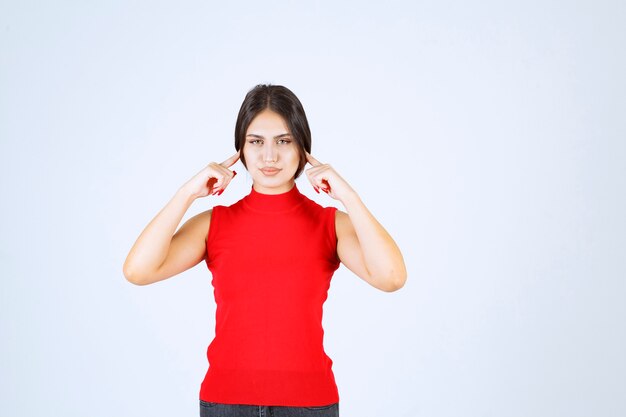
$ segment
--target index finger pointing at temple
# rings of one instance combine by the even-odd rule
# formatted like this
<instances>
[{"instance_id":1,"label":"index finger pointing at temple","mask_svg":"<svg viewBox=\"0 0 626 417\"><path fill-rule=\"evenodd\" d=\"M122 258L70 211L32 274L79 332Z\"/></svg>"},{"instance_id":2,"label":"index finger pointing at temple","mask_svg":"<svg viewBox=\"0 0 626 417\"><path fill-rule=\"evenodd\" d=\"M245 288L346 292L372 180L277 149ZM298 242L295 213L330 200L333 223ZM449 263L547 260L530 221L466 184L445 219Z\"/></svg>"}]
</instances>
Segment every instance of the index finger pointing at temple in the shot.
<instances>
[{"instance_id":1,"label":"index finger pointing at temple","mask_svg":"<svg viewBox=\"0 0 626 417\"><path fill-rule=\"evenodd\" d=\"M225 166L223 167L228 168L237 162L240 156L240 151L237 151L234 155L222 162L220 165Z\"/></svg>"},{"instance_id":2,"label":"index finger pointing at temple","mask_svg":"<svg viewBox=\"0 0 626 417\"><path fill-rule=\"evenodd\" d=\"M323 165L319 161L315 159L312 155L307 152L306 153L307 160L312 166L316 166Z\"/></svg>"}]
</instances>

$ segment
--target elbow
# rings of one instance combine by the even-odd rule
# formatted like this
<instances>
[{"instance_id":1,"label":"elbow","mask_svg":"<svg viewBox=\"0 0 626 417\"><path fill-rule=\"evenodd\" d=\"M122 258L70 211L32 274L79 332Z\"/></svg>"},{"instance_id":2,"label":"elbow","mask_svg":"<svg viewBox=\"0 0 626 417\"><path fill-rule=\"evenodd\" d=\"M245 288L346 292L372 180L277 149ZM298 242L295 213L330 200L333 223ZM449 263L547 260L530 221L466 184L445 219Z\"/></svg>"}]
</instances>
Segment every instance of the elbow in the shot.
<instances>
[{"instance_id":1,"label":"elbow","mask_svg":"<svg viewBox=\"0 0 626 417\"><path fill-rule=\"evenodd\" d=\"M404 287L407 279L407 270L404 261L400 254L399 259L395 259L388 267L388 268L382 276L384 285L380 289L386 292L394 292Z\"/></svg>"},{"instance_id":2,"label":"elbow","mask_svg":"<svg viewBox=\"0 0 626 417\"><path fill-rule=\"evenodd\" d=\"M126 264L124 264L123 271L123 273L127 281L135 285L140 286L146 285L148 282L145 281L141 276L137 274Z\"/></svg>"},{"instance_id":3,"label":"elbow","mask_svg":"<svg viewBox=\"0 0 626 417\"><path fill-rule=\"evenodd\" d=\"M406 281L406 276L402 276L404 277L397 277L391 280L387 287L386 292L394 292L400 290L405 285Z\"/></svg>"},{"instance_id":4,"label":"elbow","mask_svg":"<svg viewBox=\"0 0 626 417\"><path fill-rule=\"evenodd\" d=\"M132 277L126 277L127 281L135 285L139 286L143 286L148 284L148 283L136 278Z\"/></svg>"},{"instance_id":5,"label":"elbow","mask_svg":"<svg viewBox=\"0 0 626 417\"><path fill-rule=\"evenodd\" d=\"M407 279L407 271L406 266L403 260L402 260L395 271L391 279L393 291L396 291L404 287Z\"/></svg>"},{"instance_id":6,"label":"elbow","mask_svg":"<svg viewBox=\"0 0 626 417\"><path fill-rule=\"evenodd\" d=\"M407 276L406 272L401 273L391 274L385 278L387 279L381 280L382 284L378 286L379 289L385 292L391 293L396 291L400 289L405 285Z\"/></svg>"}]
</instances>

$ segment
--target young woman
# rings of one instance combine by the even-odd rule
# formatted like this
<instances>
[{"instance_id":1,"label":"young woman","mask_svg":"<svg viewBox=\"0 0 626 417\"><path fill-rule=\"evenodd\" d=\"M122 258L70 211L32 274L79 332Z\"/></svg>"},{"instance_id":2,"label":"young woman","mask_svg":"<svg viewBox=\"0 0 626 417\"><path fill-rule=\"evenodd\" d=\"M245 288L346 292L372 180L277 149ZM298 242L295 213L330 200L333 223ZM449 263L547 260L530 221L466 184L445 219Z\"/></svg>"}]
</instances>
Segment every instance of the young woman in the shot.
<instances>
[{"instance_id":1,"label":"young woman","mask_svg":"<svg viewBox=\"0 0 626 417\"><path fill-rule=\"evenodd\" d=\"M402 255L394 240L368 210L355 191L330 165L319 162L311 154L311 135L304 110L298 98L286 87L273 85L259 85L248 92L240 109L235 130L236 153L221 163L212 162L182 186L168 203L145 228L131 249L124 265L124 276L136 285L151 284L179 274L204 260L211 272L217 309L215 335L207 351L209 367L200 389L200 416L339 416L339 396L332 369L332 361L323 350L322 308L332 277L340 262L374 287L389 292L402 288L406 279L406 270ZM253 182L250 193L232 206L218 205L191 218L175 231L194 199L222 194L237 173L229 168L239 160L248 171ZM317 192L323 191L343 204L345 212L332 207L323 207L301 194L294 181L304 170L307 163L312 166L305 171L309 181Z\"/></svg>"}]
</instances>

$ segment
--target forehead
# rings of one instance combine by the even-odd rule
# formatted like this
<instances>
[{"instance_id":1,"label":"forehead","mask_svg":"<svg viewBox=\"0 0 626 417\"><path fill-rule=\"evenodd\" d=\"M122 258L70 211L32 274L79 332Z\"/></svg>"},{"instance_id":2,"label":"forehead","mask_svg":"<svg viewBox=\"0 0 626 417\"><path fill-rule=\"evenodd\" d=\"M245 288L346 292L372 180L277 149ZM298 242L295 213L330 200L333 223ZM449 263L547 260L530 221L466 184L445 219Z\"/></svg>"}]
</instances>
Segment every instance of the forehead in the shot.
<instances>
[{"instance_id":1,"label":"forehead","mask_svg":"<svg viewBox=\"0 0 626 417\"><path fill-rule=\"evenodd\" d=\"M248 127L246 134L251 133L255 133L270 132L274 134L287 133L289 132L288 126L284 118L277 113L269 109L266 109L255 116Z\"/></svg>"}]
</instances>

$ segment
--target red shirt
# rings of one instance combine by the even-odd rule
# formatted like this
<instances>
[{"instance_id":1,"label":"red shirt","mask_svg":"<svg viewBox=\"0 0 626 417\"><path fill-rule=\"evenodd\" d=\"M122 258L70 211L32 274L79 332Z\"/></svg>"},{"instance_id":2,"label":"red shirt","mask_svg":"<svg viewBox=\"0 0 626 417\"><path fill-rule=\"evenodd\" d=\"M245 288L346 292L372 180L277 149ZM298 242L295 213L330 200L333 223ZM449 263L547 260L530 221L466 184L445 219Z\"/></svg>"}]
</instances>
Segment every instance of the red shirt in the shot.
<instances>
[{"instance_id":1,"label":"red shirt","mask_svg":"<svg viewBox=\"0 0 626 417\"><path fill-rule=\"evenodd\" d=\"M332 369L332 360L324 353L323 343L322 312L333 273L339 266L335 228L335 208L321 206L300 193L295 185L289 192L275 195L261 194L252 189L250 194L231 206L217 206L213 208L207 242L206 263L212 274L212 283L217 306L215 336L207 351L209 367L200 389L200 400L233 404L291 406L317 406L330 404L340 401Z\"/></svg>"}]
</instances>

